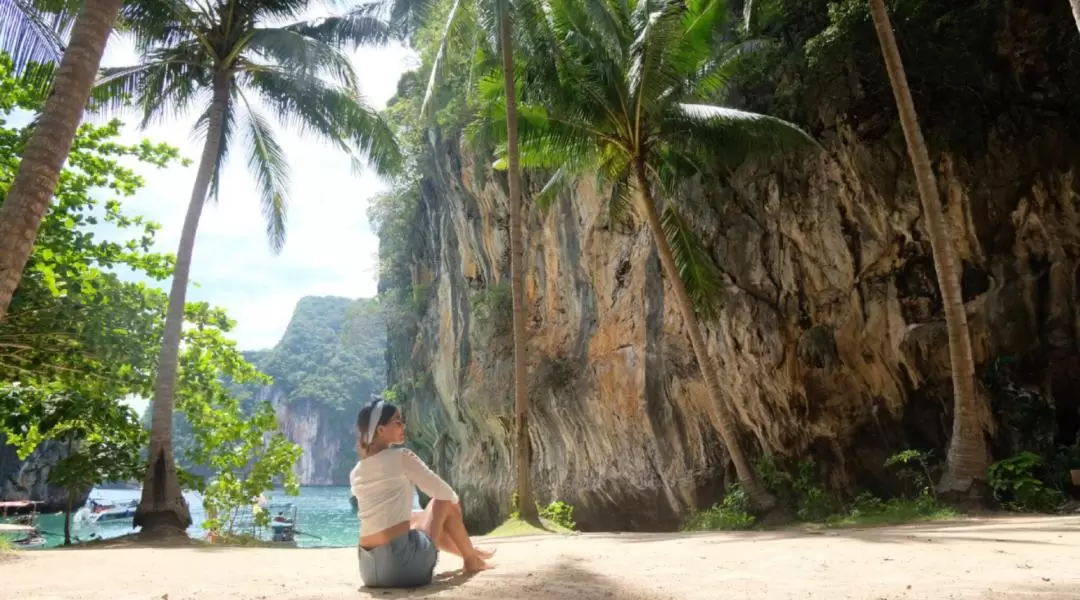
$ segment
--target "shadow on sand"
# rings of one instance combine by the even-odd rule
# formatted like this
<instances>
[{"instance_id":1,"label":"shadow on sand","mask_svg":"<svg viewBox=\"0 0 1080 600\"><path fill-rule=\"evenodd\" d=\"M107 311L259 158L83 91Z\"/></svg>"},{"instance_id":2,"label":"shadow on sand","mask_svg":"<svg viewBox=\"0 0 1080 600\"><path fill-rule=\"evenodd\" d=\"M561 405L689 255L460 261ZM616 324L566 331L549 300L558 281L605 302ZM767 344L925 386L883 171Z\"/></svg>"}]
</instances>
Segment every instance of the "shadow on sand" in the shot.
<instances>
[{"instance_id":1,"label":"shadow on sand","mask_svg":"<svg viewBox=\"0 0 1080 600\"><path fill-rule=\"evenodd\" d=\"M476 574L464 574L460 571L451 571L439 574L431 586L408 590L393 590L360 588L358 597L362 599L435 598L443 600L487 599L510 600L549 600L553 598L564 598L578 600L590 600L602 598L617 598L623 600L659 600L669 598L630 586L611 578L593 572L565 560L553 565L548 565L531 572L510 572L500 573L498 568ZM488 580L487 584L482 586L463 585L474 578Z\"/></svg>"},{"instance_id":2,"label":"shadow on sand","mask_svg":"<svg viewBox=\"0 0 1080 600\"><path fill-rule=\"evenodd\" d=\"M985 520L981 519L967 519L888 525L829 527L797 526L765 531L686 532L649 534L629 533L607 533L587 534L593 538L618 540L627 543L649 543L696 538L709 543L720 544L741 541L765 542L803 538L838 537L873 543L933 543L976 542L1055 545L1055 541L1024 539L1021 534L1041 534L1045 537L1080 532L1080 518L1072 516L1041 516L1036 519L1022 518Z\"/></svg>"}]
</instances>

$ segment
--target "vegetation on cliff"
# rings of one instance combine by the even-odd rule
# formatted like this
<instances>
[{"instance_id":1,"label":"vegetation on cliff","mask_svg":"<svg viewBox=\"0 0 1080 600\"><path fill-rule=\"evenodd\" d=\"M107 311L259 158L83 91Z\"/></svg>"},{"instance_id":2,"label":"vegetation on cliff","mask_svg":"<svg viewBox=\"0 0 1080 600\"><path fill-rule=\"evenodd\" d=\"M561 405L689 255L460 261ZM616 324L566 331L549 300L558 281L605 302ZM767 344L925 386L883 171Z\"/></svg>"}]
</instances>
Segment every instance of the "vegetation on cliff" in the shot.
<instances>
[{"instance_id":1,"label":"vegetation on cliff","mask_svg":"<svg viewBox=\"0 0 1080 600\"><path fill-rule=\"evenodd\" d=\"M273 349L251 357L263 372L273 378L274 385L282 392L288 404L309 403L347 414L343 418L354 417L353 412L374 393L382 392L385 375L385 323L373 300L367 299L355 300L337 297L305 297L300 300L281 340Z\"/></svg>"}]
</instances>

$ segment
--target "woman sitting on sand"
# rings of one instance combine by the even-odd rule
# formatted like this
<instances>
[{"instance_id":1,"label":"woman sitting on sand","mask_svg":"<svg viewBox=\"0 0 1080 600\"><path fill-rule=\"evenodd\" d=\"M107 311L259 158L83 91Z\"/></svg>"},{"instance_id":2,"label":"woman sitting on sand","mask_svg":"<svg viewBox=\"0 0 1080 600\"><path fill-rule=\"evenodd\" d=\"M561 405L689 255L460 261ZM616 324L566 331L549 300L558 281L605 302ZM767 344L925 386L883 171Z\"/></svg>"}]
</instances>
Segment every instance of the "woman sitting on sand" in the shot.
<instances>
[{"instance_id":1,"label":"woman sitting on sand","mask_svg":"<svg viewBox=\"0 0 1080 600\"><path fill-rule=\"evenodd\" d=\"M357 420L360 460L350 474L352 494L357 500L360 525L359 558L361 577L366 587L403 588L424 586L431 582L440 549L462 557L465 571L479 571L488 568L486 561L494 554L474 547L464 526L462 512L456 493L412 452L399 446L405 443L405 424L397 407L375 396L373 401L361 408ZM414 485L432 498L425 510L413 513Z\"/></svg>"}]
</instances>

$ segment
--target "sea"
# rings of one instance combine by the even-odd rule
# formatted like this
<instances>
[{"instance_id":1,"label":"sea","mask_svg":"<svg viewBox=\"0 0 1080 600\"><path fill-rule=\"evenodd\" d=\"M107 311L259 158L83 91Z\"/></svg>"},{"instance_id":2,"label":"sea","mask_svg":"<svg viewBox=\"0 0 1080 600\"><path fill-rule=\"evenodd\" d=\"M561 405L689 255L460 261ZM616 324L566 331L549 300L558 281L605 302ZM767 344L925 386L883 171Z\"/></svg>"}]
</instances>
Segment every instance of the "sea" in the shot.
<instances>
[{"instance_id":1,"label":"sea","mask_svg":"<svg viewBox=\"0 0 1080 600\"><path fill-rule=\"evenodd\" d=\"M272 490L263 494L271 504L291 501L297 510L296 528L299 533L296 538L297 547L350 547L358 544L358 521L349 501L351 491L349 487L321 487L301 487L299 496L290 496L283 490ZM130 520L95 524L79 524L73 519L73 536L85 541L92 534L105 539L125 535L134 532ZM41 514L37 525L47 539L47 547L54 547L63 545L64 513ZM205 532L201 526L205 515L200 495L194 492L186 492L185 496L192 514L193 524L187 531L192 538L204 538ZM90 498L121 502L140 499L141 491L137 489L96 489L90 493ZM419 498L414 495L414 509L419 510Z\"/></svg>"}]
</instances>

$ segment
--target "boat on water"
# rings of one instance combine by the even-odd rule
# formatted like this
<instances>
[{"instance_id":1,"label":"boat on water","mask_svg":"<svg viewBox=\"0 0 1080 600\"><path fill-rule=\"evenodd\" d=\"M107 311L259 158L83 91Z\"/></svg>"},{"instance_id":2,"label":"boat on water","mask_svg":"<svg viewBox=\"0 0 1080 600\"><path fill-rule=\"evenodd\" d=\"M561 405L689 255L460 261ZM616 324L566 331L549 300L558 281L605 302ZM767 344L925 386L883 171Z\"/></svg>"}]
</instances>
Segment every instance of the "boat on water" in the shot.
<instances>
[{"instance_id":1,"label":"boat on water","mask_svg":"<svg viewBox=\"0 0 1080 600\"><path fill-rule=\"evenodd\" d=\"M297 529L298 515L298 507L292 502L277 502L261 497L247 510L241 510L236 516L234 523L234 531L252 536L257 539L283 545L295 546L297 542L296 537L300 535L311 535ZM266 514L267 520L258 518L261 512Z\"/></svg>"},{"instance_id":2,"label":"boat on water","mask_svg":"<svg viewBox=\"0 0 1080 600\"><path fill-rule=\"evenodd\" d=\"M29 501L2 501L0 505L0 535L19 536L11 541L18 548L27 549L44 547L48 542L37 526L37 506L41 502ZM9 518L9 511L17 513Z\"/></svg>"},{"instance_id":3,"label":"boat on water","mask_svg":"<svg viewBox=\"0 0 1080 600\"><path fill-rule=\"evenodd\" d=\"M139 502L137 499L118 503L110 500L91 498L77 515L78 519L91 523L100 523L131 520L134 516Z\"/></svg>"}]
</instances>

